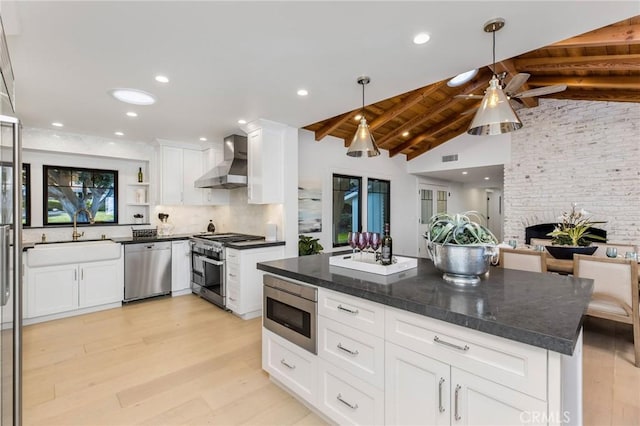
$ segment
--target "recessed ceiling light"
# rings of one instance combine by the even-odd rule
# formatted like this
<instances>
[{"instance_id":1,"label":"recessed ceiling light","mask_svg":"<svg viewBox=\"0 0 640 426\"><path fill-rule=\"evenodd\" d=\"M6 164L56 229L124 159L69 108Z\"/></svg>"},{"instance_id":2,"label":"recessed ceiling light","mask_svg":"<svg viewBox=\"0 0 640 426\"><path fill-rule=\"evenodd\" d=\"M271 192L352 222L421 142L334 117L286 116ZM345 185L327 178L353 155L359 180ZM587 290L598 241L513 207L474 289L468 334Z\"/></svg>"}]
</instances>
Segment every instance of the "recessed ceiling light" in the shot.
<instances>
[{"instance_id":1,"label":"recessed ceiling light","mask_svg":"<svg viewBox=\"0 0 640 426\"><path fill-rule=\"evenodd\" d=\"M202 141L207 141L207 138L205 137L200 137L199 140Z\"/></svg>"},{"instance_id":2,"label":"recessed ceiling light","mask_svg":"<svg viewBox=\"0 0 640 426\"><path fill-rule=\"evenodd\" d=\"M484 177L484 180L490 180L490 177Z\"/></svg>"},{"instance_id":3,"label":"recessed ceiling light","mask_svg":"<svg viewBox=\"0 0 640 426\"><path fill-rule=\"evenodd\" d=\"M158 75L154 77L157 82L163 83L167 83L169 82L169 78L165 76L161 75Z\"/></svg>"},{"instance_id":4,"label":"recessed ceiling light","mask_svg":"<svg viewBox=\"0 0 640 426\"><path fill-rule=\"evenodd\" d=\"M136 117L139 115L135 112L129 111L131 112L127 112L126 115L130 117Z\"/></svg>"},{"instance_id":5,"label":"recessed ceiling light","mask_svg":"<svg viewBox=\"0 0 640 426\"><path fill-rule=\"evenodd\" d=\"M355 116L354 119L356 121L358 121L363 117L359 114Z\"/></svg>"},{"instance_id":6,"label":"recessed ceiling light","mask_svg":"<svg viewBox=\"0 0 640 426\"><path fill-rule=\"evenodd\" d=\"M406 131L402 133L402 136L405 137L409 136L409 132L407 131Z\"/></svg>"},{"instance_id":7,"label":"recessed ceiling light","mask_svg":"<svg viewBox=\"0 0 640 426\"><path fill-rule=\"evenodd\" d=\"M416 35L413 40L414 44L421 45L427 43L430 39L430 35L426 33L420 33Z\"/></svg>"},{"instance_id":8,"label":"recessed ceiling light","mask_svg":"<svg viewBox=\"0 0 640 426\"><path fill-rule=\"evenodd\" d=\"M463 171L462 173L463 175L467 175L469 173L467 171Z\"/></svg>"},{"instance_id":9,"label":"recessed ceiling light","mask_svg":"<svg viewBox=\"0 0 640 426\"><path fill-rule=\"evenodd\" d=\"M475 69L459 74L447 82L448 87L456 87L466 83L472 79L477 75L478 71L478 69Z\"/></svg>"},{"instance_id":10,"label":"recessed ceiling light","mask_svg":"<svg viewBox=\"0 0 640 426\"><path fill-rule=\"evenodd\" d=\"M124 136L124 133L119 131L116 131L114 134L117 136Z\"/></svg>"},{"instance_id":11,"label":"recessed ceiling light","mask_svg":"<svg viewBox=\"0 0 640 426\"><path fill-rule=\"evenodd\" d=\"M116 99L126 103L137 105L153 105L156 101L155 97L151 94L137 89L123 88L119 88L110 90L109 93Z\"/></svg>"},{"instance_id":12,"label":"recessed ceiling light","mask_svg":"<svg viewBox=\"0 0 640 426\"><path fill-rule=\"evenodd\" d=\"M243 119L239 119L238 122L238 124L246 124L247 122L247 121Z\"/></svg>"},{"instance_id":13,"label":"recessed ceiling light","mask_svg":"<svg viewBox=\"0 0 640 426\"><path fill-rule=\"evenodd\" d=\"M308 95L308 91L304 89L299 89L297 92L298 95L301 96L306 96Z\"/></svg>"},{"instance_id":14,"label":"recessed ceiling light","mask_svg":"<svg viewBox=\"0 0 640 426\"><path fill-rule=\"evenodd\" d=\"M63 127L63 124L59 122L52 122L51 125L55 127Z\"/></svg>"}]
</instances>

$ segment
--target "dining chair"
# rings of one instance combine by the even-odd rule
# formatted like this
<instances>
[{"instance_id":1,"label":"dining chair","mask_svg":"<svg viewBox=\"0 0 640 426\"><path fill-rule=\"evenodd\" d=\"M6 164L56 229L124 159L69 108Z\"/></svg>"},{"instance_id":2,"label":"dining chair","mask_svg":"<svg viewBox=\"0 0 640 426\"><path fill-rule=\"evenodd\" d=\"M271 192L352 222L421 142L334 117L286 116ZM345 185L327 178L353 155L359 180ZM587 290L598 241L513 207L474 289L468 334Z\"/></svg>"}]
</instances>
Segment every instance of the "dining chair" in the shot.
<instances>
[{"instance_id":1,"label":"dining chair","mask_svg":"<svg viewBox=\"0 0 640 426\"><path fill-rule=\"evenodd\" d=\"M575 254L574 259L574 276L582 278L589 278L594 280L594 288L591 300L588 306L587 315L632 325L635 357L635 366L640 368L640 328L638 278L638 263L629 259L600 257Z\"/></svg>"},{"instance_id":2,"label":"dining chair","mask_svg":"<svg viewBox=\"0 0 640 426\"><path fill-rule=\"evenodd\" d=\"M542 251L536 251L529 249L520 249L502 248L501 246L499 257L499 265L506 269L512 269L536 272L547 272L546 259L546 252Z\"/></svg>"},{"instance_id":3,"label":"dining chair","mask_svg":"<svg viewBox=\"0 0 640 426\"><path fill-rule=\"evenodd\" d=\"M594 256L602 257L606 257L606 250L609 246L617 249L617 255L624 257L625 253L630 252L637 252L637 246L631 244L619 243L599 243L595 242L591 244L598 247L596 251L594 252Z\"/></svg>"}]
</instances>

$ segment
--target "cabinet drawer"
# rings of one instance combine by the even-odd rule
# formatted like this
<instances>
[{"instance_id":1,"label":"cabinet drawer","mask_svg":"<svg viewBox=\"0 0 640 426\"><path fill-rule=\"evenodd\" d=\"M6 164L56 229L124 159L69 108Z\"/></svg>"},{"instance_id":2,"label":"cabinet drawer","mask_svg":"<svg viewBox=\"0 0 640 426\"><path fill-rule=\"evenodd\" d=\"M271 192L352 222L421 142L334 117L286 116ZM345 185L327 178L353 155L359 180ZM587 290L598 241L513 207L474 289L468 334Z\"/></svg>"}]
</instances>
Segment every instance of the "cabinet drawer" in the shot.
<instances>
[{"instance_id":1,"label":"cabinet drawer","mask_svg":"<svg viewBox=\"0 0 640 426\"><path fill-rule=\"evenodd\" d=\"M546 400L547 354L546 350L472 330L444 322L391 308L386 308L386 340L438 360L445 360L450 364L511 388L525 393L542 400Z\"/></svg>"},{"instance_id":2,"label":"cabinet drawer","mask_svg":"<svg viewBox=\"0 0 640 426\"><path fill-rule=\"evenodd\" d=\"M384 385L384 340L380 338L321 316L318 316L318 355L324 359L346 370L369 383L382 389Z\"/></svg>"},{"instance_id":3,"label":"cabinet drawer","mask_svg":"<svg viewBox=\"0 0 640 426\"><path fill-rule=\"evenodd\" d=\"M226 273L228 281L235 281L239 282L240 280L240 269L239 265L235 264L227 264Z\"/></svg>"},{"instance_id":4,"label":"cabinet drawer","mask_svg":"<svg viewBox=\"0 0 640 426\"><path fill-rule=\"evenodd\" d=\"M379 337L384 337L384 306L373 302L320 288L318 292L318 314L360 330L367 332Z\"/></svg>"},{"instance_id":5,"label":"cabinet drawer","mask_svg":"<svg viewBox=\"0 0 640 426\"><path fill-rule=\"evenodd\" d=\"M311 403L314 404L316 400L317 390L317 357L309 352L301 349L271 332L263 328L262 333L262 367L266 371L273 377L292 390L299 396Z\"/></svg>"},{"instance_id":6,"label":"cabinet drawer","mask_svg":"<svg viewBox=\"0 0 640 426\"><path fill-rule=\"evenodd\" d=\"M236 250L230 249L226 249L226 259L227 265L232 264L239 265L240 263L240 253Z\"/></svg>"},{"instance_id":7,"label":"cabinet drawer","mask_svg":"<svg viewBox=\"0 0 640 426\"><path fill-rule=\"evenodd\" d=\"M383 391L347 373L343 370L319 358L320 382L318 400L318 406L321 412L340 425L350 424L357 425L380 425L384 423L384 395Z\"/></svg>"}]
</instances>

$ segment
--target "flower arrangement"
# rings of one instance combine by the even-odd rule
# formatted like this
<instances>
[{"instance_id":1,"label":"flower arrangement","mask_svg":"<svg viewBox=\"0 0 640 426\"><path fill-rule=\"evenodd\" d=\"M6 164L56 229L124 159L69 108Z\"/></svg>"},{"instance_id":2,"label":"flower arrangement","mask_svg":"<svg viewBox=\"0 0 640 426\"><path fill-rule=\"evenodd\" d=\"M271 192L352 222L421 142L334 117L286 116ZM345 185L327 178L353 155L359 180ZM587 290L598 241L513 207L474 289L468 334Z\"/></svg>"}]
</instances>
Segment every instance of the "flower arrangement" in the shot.
<instances>
[{"instance_id":1,"label":"flower arrangement","mask_svg":"<svg viewBox=\"0 0 640 426\"><path fill-rule=\"evenodd\" d=\"M585 246L589 246L592 240L597 240L606 241L606 239L588 232L594 224L606 223L602 221L592 221L588 212L583 209L578 209L576 203L573 203L570 212L565 212L558 218L561 222L557 224L554 230L547 235L552 237L552 245Z\"/></svg>"}]
</instances>

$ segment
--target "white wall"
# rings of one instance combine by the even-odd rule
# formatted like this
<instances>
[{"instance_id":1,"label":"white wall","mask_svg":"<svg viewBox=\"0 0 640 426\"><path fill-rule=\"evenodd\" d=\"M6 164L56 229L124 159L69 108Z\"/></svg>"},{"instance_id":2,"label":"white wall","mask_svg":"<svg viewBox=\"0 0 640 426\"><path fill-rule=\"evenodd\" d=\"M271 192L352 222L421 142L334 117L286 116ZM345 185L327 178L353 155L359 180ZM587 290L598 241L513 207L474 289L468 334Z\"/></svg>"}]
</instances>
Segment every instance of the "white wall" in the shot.
<instances>
[{"instance_id":1,"label":"white wall","mask_svg":"<svg viewBox=\"0 0 640 426\"><path fill-rule=\"evenodd\" d=\"M319 238L325 252L333 251L332 240L332 175L335 173L383 179L391 181L391 196L390 225L394 248L394 253L415 256L417 252L417 226L418 214L417 177L407 174L407 163L403 154L389 159L387 151L382 151L380 156L372 158L355 158L347 156L343 140L328 136L319 142L315 141L313 133L305 130L299 130L298 176L301 183L315 183L322 188L322 233L305 233ZM363 230L366 226L366 216L363 215ZM363 203L367 203L363 196Z\"/></svg>"},{"instance_id":2,"label":"white wall","mask_svg":"<svg viewBox=\"0 0 640 426\"><path fill-rule=\"evenodd\" d=\"M518 113L524 125L522 129L512 133L512 150L510 162L505 168L504 198L505 202L505 239L513 238L523 241L525 225L555 221L561 212L570 210L572 202L592 213L593 219L608 221L602 227L608 231L608 240L615 242L640 244L640 175L638 161L640 157L640 104L607 102L572 101L541 99L539 107L520 110Z\"/></svg>"}]
</instances>

